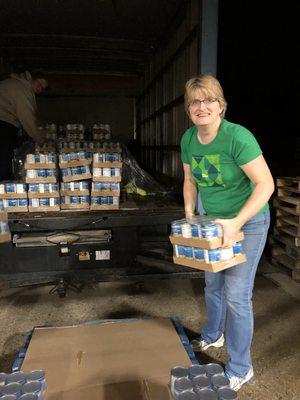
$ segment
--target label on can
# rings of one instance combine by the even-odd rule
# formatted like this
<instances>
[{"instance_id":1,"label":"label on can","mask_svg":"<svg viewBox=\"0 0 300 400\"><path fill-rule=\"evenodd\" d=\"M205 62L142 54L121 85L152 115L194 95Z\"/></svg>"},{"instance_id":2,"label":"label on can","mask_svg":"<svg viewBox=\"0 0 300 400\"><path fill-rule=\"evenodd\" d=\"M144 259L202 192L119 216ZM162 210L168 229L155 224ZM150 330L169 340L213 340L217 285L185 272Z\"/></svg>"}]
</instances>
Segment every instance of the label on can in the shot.
<instances>
[{"instance_id":1,"label":"label on can","mask_svg":"<svg viewBox=\"0 0 300 400\"><path fill-rule=\"evenodd\" d=\"M27 204L27 199L19 199L18 202L18 206L21 207L26 207L28 203Z\"/></svg>"},{"instance_id":2,"label":"label on can","mask_svg":"<svg viewBox=\"0 0 300 400\"><path fill-rule=\"evenodd\" d=\"M189 246L184 246L185 257L188 258L193 258L193 248Z\"/></svg>"},{"instance_id":3,"label":"label on can","mask_svg":"<svg viewBox=\"0 0 300 400\"><path fill-rule=\"evenodd\" d=\"M208 224L201 227L202 238L211 238L218 237L218 228L216 224Z\"/></svg>"},{"instance_id":4,"label":"label on can","mask_svg":"<svg viewBox=\"0 0 300 400\"><path fill-rule=\"evenodd\" d=\"M211 250L208 250L204 251L204 256L206 264L207 263L212 263L220 261L221 259L220 249L215 249Z\"/></svg>"},{"instance_id":5,"label":"label on can","mask_svg":"<svg viewBox=\"0 0 300 400\"><path fill-rule=\"evenodd\" d=\"M204 250L200 248L194 248L194 258L198 260L204 260Z\"/></svg>"},{"instance_id":6,"label":"label on can","mask_svg":"<svg viewBox=\"0 0 300 400\"><path fill-rule=\"evenodd\" d=\"M173 236L181 236L182 234L181 224L179 223L173 222L175 223L172 223L171 227L171 231Z\"/></svg>"}]
</instances>

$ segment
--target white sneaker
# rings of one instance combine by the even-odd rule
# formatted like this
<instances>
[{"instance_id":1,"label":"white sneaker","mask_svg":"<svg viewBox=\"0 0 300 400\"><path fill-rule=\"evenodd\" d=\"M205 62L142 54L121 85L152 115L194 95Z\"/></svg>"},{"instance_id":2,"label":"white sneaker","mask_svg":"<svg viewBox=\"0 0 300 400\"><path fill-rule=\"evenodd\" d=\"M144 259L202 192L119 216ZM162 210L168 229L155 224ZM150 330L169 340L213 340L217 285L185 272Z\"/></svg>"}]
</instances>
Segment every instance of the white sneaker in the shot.
<instances>
[{"instance_id":1,"label":"white sneaker","mask_svg":"<svg viewBox=\"0 0 300 400\"><path fill-rule=\"evenodd\" d=\"M236 391L238 391L242 386L244 384L248 382L251 383L254 379L254 372L252 366L251 368L248 372L244 377L232 376L233 377L227 376L229 378L230 382L230 388Z\"/></svg>"},{"instance_id":2,"label":"white sneaker","mask_svg":"<svg viewBox=\"0 0 300 400\"><path fill-rule=\"evenodd\" d=\"M211 343L209 343L202 339L196 339L191 341L190 344L194 352L204 351L210 347L214 347L218 348L223 346L224 344L224 335L222 334L219 339L215 342Z\"/></svg>"}]
</instances>

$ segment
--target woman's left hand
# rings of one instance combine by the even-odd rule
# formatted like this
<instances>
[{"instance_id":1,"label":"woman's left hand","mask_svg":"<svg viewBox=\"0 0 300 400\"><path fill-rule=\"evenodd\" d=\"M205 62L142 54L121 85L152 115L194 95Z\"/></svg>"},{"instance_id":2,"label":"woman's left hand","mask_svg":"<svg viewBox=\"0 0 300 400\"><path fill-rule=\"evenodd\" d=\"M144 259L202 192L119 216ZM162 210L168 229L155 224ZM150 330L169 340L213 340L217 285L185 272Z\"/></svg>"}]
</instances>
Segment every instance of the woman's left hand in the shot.
<instances>
[{"instance_id":1,"label":"woman's left hand","mask_svg":"<svg viewBox=\"0 0 300 400\"><path fill-rule=\"evenodd\" d=\"M236 219L237 218L234 218L230 219L217 219L213 221L214 223L219 224L222 226L223 230L223 242L222 247L230 247L234 245L236 236L237 236L241 229L241 225L240 224Z\"/></svg>"}]
</instances>

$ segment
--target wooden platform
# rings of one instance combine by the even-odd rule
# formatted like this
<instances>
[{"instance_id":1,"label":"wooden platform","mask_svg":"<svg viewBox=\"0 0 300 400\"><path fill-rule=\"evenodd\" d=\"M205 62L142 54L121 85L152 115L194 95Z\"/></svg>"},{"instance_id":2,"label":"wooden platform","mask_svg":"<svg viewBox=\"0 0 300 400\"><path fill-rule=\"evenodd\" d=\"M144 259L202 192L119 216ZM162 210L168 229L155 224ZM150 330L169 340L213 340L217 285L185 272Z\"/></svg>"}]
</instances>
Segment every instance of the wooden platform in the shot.
<instances>
[{"instance_id":1,"label":"wooden platform","mask_svg":"<svg viewBox=\"0 0 300 400\"><path fill-rule=\"evenodd\" d=\"M285 266L291 270L293 279L300 281L300 177L280 177L276 179L277 189L277 196L274 200L273 205L276 212L276 218L274 232L272 236L270 236L269 242L271 246L272 262L275 265Z\"/></svg>"}]
</instances>

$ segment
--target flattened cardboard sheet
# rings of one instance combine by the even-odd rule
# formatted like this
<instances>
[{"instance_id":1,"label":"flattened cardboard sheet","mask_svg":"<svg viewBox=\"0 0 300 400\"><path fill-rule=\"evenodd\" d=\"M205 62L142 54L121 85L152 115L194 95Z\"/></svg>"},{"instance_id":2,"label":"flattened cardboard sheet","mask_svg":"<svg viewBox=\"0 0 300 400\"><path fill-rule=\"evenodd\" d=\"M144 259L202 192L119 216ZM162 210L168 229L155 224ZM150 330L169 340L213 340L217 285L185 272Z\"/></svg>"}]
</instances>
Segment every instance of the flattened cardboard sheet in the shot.
<instances>
[{"instance_id":1,"label":"flattened cardboard sheet","mask_svg":"<svg viewBox=\"0 0 300 400\"><path fill-rule=\"evenodd\" d=\"M168 384L171 368L177 365L189 366L191 362L171 321L167 319L150 319L148 320L129 320L71 327L39 328L35 329L22 366L22 370L29 371L36 369L42 369L46 371L47 393L45 400L171 400Z\"/></svg>"}]
</instances>

